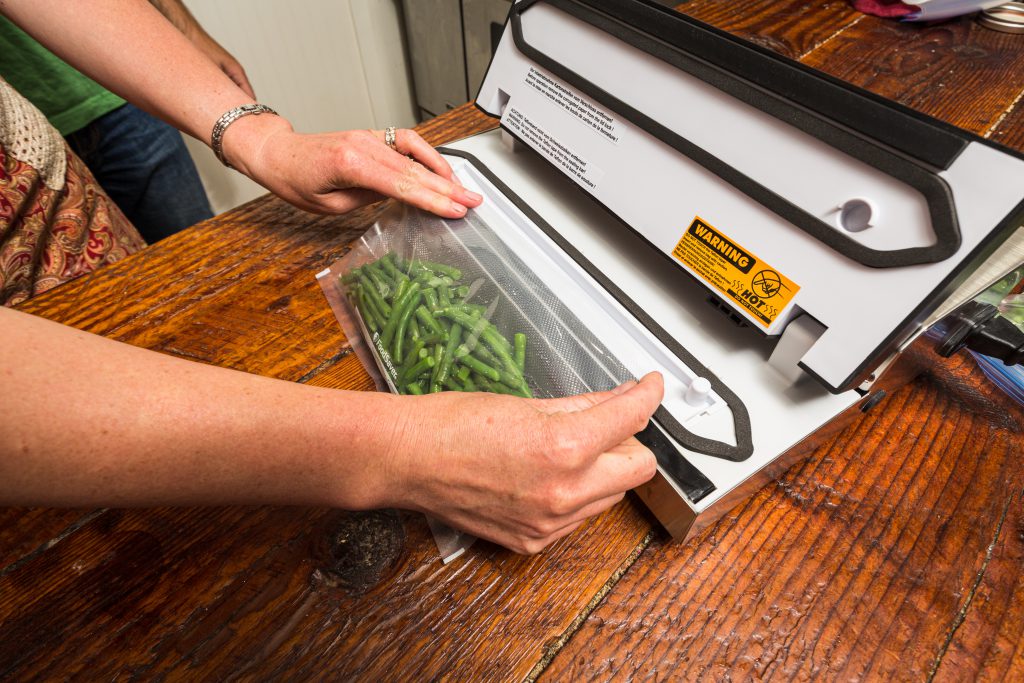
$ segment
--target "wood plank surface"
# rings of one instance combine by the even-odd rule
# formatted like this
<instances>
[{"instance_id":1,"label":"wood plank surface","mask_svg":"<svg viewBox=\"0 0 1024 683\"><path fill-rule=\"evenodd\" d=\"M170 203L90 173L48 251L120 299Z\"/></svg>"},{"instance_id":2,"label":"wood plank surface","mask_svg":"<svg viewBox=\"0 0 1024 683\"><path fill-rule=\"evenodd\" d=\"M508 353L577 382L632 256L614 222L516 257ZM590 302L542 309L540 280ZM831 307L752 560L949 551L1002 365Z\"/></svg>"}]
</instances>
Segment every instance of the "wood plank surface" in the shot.
<instances>
[{"instance_id":1,"label":"wood plank surface","mask_svg":"<svg viewBox=\"0 0 1024 683\"><path fill-rule=\"evenodd\" d=\"M816 451L812 458L744 503L690 544L655 543L647 549L567 647L552 661L551 680L593 680L647 678L669 680L825 677L829 679L927 679L941 665L964 612L972 616L971 637L988 644L1000 629L1019 636L1020 625L1006 609L1018 584L1019 567L993 577L999 566L987 561L988 547L997 543L999 561L1008 565L1019 551L1019 541L1007 541L1024 518L1008 516L1019 511L1024 472L1019 460L1024 442L1019 409L979 376L968 359L957 359L899 391L859 423ZM967 646L950 665L953 679L968 680L982 665L987 648ZM972 601L979 580L985 578L991 611Z\"/></svg>"},{"instance_id":2,"label":"wood plank surface","mask_svg":"<svg viewBox=\"0 0 1024 683\"><path fill-rule=\"evenodd\" d=\"M857 12L845 1L833 0L812 4L802 0L754 0L742 3L724 2L717 0L694 0L679 6L679 10L692 17L792 59L798 59L826 42L838 32L860 21L865 16Z\"/></svg>"},{"instance_id":3,"label":"wood plank surface","mask_svg":"<svg viewBox=\"0 0 1024 683\"><path fill-rule=\"evenodd\" d=\"M1024 552L1024 468L1018 456L1024 451L1021 409L988 383L968 357L943 362L884 402L880 408L820 448L806 461L741 505L692 542L679 546L660 538L646 549L544 673L551 680L739 680L769 678L999 680L1024 676L1021 616L1024 612L1020 565ZM848 25L802 59L805 63L981 135L996 129L992 139L1024 149L1020 112L1011 109L1024 87L1024 39L981 29L969 19L923 28L865 17ZM692 2L680 8L698 17Z\"/></svg>"},{"instance_id":4,"label":"wood plank surface","mask_svg":"<svg viewBox=\"0 0 1024 683\"><path fill-rule=\"evenodd\" d=\"M80 678L357 680L688 679L774 676L996 678L1021 673L1024 593L1019 587L1024 527L1020 410L980 378L970 359L960 357L940 364L755 496L686 545L668 543L636 500L629 499L537 557L522 558L482 542L450 566L441 566L422 516L388 511L360 514L305 508L235 508L71 511L5 510L0 518L0 680ZM372 222L373 208L344 217L316 217L266 196L191 229L100 272L25 303L22 309L155 351L294 381L345 389L372 390L312 278ZM1022 41L988 35L964 21L935 27L907 27L863 17L836 0L813 6L791 0L736 3L694 0L683 11L784 54L1002 142L1024 148L1019 105ZM436 145L495 125L468 104L420 127Z\"/></svg>"},{"instance_id":5,"label":"wood plank surface","mask_svg":"<svg viewBox=\"0 0 1024 683\"><path fill-rule=\"evenodd\" d=\"M805 64L979 135L984 135L1024 89L1024 41L1019 36L985 29L969 16L929 27L866 17L830 39L826 48L813 51L802 60Z\"/></svg>"},{"instance_id":6,"label":"wood plank surface","mask_svg":"<svg viewBox=\"0 0 1024 683\"><path fill-rule=\"evenodd\" d=\"M994 123L992 130L988 132L988 137L993 141L1017 150L1024 150L1024 87L1023 87L1007 112Z\"/></svg>"}]
</instances>

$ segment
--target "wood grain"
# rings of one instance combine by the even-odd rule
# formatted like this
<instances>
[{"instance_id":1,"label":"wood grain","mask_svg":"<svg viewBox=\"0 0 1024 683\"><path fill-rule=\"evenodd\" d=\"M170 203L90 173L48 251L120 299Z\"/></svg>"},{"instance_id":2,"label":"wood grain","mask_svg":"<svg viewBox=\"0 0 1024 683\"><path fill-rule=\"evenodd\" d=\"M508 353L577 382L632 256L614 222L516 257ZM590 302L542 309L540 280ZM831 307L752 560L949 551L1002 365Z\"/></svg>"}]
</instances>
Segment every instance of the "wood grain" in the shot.
<instances>
[{"instance_id":1,"label":"wood grain","mask_svg":"<svg viewBox=\"0 0 1024 683\"><path fill-rule=\"evenodd\" d=\"M802 0L756 0L741 3L723 2L719 0L694 0L678 6L679 11L756 44L793 59L797 59L828 41L836 33L860 21L865 16L852 9L846 1L834 0L812 4Z\"/></svg>"},{"instance_id":2,"label":"wood grain","mask_svg":"<svg viewBox=\"0 0 1024 683\"><path fill-rule=\"evenodd\" d=\"M1018 36L985 29L968 17L929 27L867 17L835 35L824 49L815 50L801 60L806 64L969 131L983 135L998 119L1010 104L1024 89L1024 42Z\"/></svg>"},{"instance_id":3,"label":"wood grain","mask_svg":"<svg viewBox=\"0 0 1024 683\"><path fill-rule=\"evenodd\" d=\"M824 676L829 679L927 678L947 654L947 642L965 608L978 623L969 633L983 641L1001 629L1019 634L1019 626L1002 607L985 612L970 603L976 581L996 567L985 558L989 545L1005 541L1015 523L1008 513L1019 508L1024 475L1018 459L1024 442L1020 411L976 374L971 361L957 359L888 398L884 409L874 412L816 452L812 458L754 496L693 542L685 545L653 544L548 669L552 680L597 680L652 677L669 680ZM964 648L953 677L966 680L981 667L985 648ZM1016 585L1016 573L988 580L993 604L1009 603Z\"/></svg>"},{"instance_id":4,"label":"wood grain","mask_svg":"<svg viewBox=\"0 0 1024 683\"><path fill-rule=\"evenodd\" d=\"M1024 150L1024 86L1004 116L995 123L988 136L994 142L1019 150Z\"/></svg>"}]
</instances>

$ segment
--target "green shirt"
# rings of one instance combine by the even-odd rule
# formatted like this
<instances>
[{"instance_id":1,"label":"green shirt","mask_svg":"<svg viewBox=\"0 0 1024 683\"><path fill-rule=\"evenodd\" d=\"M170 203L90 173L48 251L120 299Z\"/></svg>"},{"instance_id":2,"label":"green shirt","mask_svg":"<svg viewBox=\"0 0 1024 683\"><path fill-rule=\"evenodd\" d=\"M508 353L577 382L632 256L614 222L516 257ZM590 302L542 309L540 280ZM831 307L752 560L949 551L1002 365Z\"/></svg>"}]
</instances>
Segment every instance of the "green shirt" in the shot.
<instances>
[{"instance_id":1,"label":"green shirt","mask_svg":"<svg viewBox=\"0 0 1024 683\"><path fill-rule=\"evenodd\" d=\"M0 15L0 75L20 93L42 111L62 135L67 135L84 127L101 116L123 105L125 101L104 88L67 64L5 18Z\"/></svg>"}]
</instances>

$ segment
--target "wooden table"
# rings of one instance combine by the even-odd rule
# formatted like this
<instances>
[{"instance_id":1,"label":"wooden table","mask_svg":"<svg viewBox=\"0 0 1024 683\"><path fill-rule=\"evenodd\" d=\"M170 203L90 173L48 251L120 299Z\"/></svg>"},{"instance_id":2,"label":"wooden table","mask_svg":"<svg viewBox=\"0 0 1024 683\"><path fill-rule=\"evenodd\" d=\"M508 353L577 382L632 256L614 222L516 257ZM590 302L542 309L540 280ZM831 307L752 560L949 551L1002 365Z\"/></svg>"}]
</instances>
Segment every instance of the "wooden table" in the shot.
<instances>
[{"instance_id":1,"label":"wooden table","mask_svg":"<svg viewBox=\"0 0 1024 683\"><path fill-rule=\"evenodd\" d=\"M686 545L669 543L636 500L627 500L537 557L520 557L482 542L449 567L440 565L422 516L389 511L360 514L328 509L260 508L0 511L0 678L349 679L674 679L814 676L848 679L886 675L902 679L1024 676L1024 522L1021 412L984 380L969 358L942 362L786 474ZM333 219L308 215L266 196L171 238L121 263L26 303L24 310L162 353L319 386L370 389L371 385L342 336L312 276L343 253L368 222L371 210ZM967 19L927 28L864 17L837 0L814 5L801 0L693 1L680 10L815 67L1020 150L1024 142L1024 37L990 32ZM424 136L437 144L490 127L493 123L465 105L421 127Z\"/></svg>"}]
</instances>

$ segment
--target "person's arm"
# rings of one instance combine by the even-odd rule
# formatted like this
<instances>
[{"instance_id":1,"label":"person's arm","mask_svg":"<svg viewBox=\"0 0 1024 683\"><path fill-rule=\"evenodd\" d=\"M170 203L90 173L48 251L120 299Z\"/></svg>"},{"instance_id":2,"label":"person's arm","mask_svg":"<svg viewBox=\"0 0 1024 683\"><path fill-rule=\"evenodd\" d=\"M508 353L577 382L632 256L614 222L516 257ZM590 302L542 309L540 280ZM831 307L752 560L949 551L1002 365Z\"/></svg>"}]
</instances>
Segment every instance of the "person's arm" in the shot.
<instances>
[{"instance_id":1,"label":"person's arm","mask_svg":"<svg viewBox=\"0 0 1024 683\"><path fill-rule=\"evenodd\" d=\"M652 477L656 466L653 455L633 438L660 403L663 389L659 375L651 375L614 391L553 400L529 400L506 396L452 392L416 397L317 388L199 364L125 345L0 306L0 505L93 506L207 505L240 503L325 505L353 509L396 507L426 511L456 526L520 552L535 552L621 499L625 491Z\"/></svg>"},{"instance_id":2,"label":"person's arm","mask_svg":"<svg viewBox=\"0 0 1024 683\"><path fill-rule=\"evenodd\" d=\"M61 0L0 0L0 11L60 57L120 96L209 145L213 124L228 110L253 100L145 0L92 0L74 3ZM341 213L389 195L446 217L459 217L482 199L461 187L442 157L413 131L399 130L396 152L385 145L380 131L353 131L316 135L297 134L283 117L263 115L244 117L231 124L224 137L224 153L230 164L294 205L314 212Z\"/></svg>"},{"instance_id":3,"label":"person's arm","mask_svg":"<svg viewBox=\"0 0 1024 683\"><path fill-rule=\"evenodd\" d=\"M201 26L181 0L148 0L151 4L196 46L202 52L209 58L251 98L256 99L255 93L241 64L211 36Z\"/></svg>"}]
</instances>

